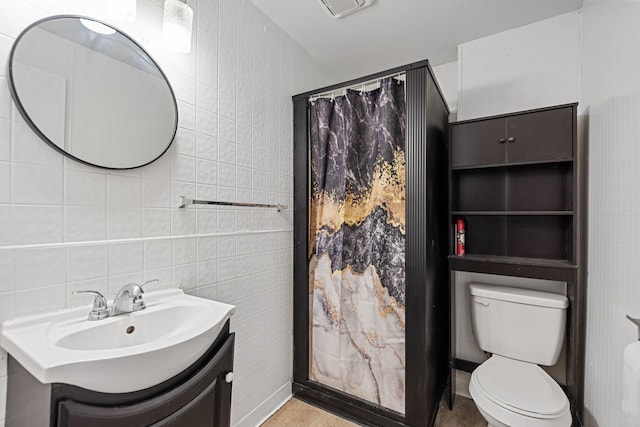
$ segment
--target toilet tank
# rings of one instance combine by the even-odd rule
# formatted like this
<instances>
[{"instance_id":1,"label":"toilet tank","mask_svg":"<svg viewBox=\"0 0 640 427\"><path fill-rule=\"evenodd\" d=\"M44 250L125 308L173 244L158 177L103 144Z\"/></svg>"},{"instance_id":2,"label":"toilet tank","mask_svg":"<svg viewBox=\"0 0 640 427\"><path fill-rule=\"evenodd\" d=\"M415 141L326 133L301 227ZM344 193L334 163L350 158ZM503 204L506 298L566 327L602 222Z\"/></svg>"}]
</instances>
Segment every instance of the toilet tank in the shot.
<instances>
[{"instance_id":1,"label":"toilet tank","mask_svg":"<svg viewBox=\"0 0 640 427\"><path fill-rule=\"evenodd\" d=\"M469 285L471 296L471 315L474 335L480 348L485 351L514 359L547 366L555 364L561 350L564 337L568 299L562 295L524 289L473 283Z\"/></svg>"}]
</instances>

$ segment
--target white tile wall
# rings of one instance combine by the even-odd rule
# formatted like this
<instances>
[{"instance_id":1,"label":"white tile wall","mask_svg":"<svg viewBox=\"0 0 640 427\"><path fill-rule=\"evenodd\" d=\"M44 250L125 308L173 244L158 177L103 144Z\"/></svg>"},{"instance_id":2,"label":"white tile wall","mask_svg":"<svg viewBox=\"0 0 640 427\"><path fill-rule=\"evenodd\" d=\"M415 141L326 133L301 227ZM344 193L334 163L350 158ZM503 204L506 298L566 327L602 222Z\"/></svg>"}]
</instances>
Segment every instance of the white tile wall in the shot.
<instances>
[{"instance_id":1,"label":"white tile wall","mask_svg":"<svg viewBox=\"0 0 640 427\"><path fill-rule=\"evenodd\" d=\"M625 318L625 314L640 318L640 194L638 187L640 172L638 165L640 158L640 123L637 118L640 107L640 47L637 42L640 32L637 23L640 18L640 5L636 2L605 2L585 1L582 19L582 86L580 106L588 117L589 171L589 259L585 392L585 426L636 426L637 422L626 419L621 409L622 389L622 354L625 346L637 339L637 329Z\"/></svg>"},{"instance_id":2,"label":"white tile wall","mask_svg":"<svg viewBox=\"0 0 640 427\"><path fill-rule=\"evenodd\" d=\"M177 209L177 196L292 204L292 94L328 84L328 74L248 0L188 0L195 12L192 51L185 55L166 51L160 38L162 0L138 0L137 22L125 24L109 17L106 1L48 0L0 1L0 321L38 311L88 304L92 297L70 295L74 289L94 289L111 296L125 282L160 278L161 282L148 290L177 285L193 294L238 305L232 324L237 339L232 423L245 425L270 413L290 381L292 357L292 213L210 207ZM180 120L175 142L161 159L140 169L117 172L86 166L62 156L36 137L12 105L6 81L6 62L13 40L26 25L42 17L62 13L87 14L117 25L144 45L167 73L178 99ZM5 423L6 354L0 351L0 427Z\"/></svg>"},{"instance_id":3,"label":"white tile wall","mask_svg":"<svg viewBox=\"0 0 640 427\"><path fill-rule=\"evenodd\" d=\"M461 44L458 48L459 80L459 94L457 102L457 120L463 120L574 102L579 99L580 47L580 18L578 10Z\"/></svg>"}]
</instances>

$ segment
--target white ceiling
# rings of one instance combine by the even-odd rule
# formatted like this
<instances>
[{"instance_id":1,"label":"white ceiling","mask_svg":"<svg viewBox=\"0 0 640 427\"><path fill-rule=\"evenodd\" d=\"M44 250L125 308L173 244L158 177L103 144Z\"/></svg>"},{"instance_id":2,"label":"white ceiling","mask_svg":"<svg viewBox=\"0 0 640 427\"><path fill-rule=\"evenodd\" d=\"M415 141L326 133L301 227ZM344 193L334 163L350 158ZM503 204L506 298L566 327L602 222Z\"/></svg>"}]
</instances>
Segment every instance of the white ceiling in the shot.
<instances>
[{"instance_id":1,"label":"white ceiling","mask_svg":"<svg viewBox=\"0 0 640 427\"><path fill-rule=\"evenodd\" d=\"M583 0L375 0L373 5L354 14L338 19L332 17L319 0L253 0L254 4L303 47L320 63L324 65L340 79L353 78L428 58L433 66L457 60L458 44L581 8Z\"/></svg>"}]
</instances>

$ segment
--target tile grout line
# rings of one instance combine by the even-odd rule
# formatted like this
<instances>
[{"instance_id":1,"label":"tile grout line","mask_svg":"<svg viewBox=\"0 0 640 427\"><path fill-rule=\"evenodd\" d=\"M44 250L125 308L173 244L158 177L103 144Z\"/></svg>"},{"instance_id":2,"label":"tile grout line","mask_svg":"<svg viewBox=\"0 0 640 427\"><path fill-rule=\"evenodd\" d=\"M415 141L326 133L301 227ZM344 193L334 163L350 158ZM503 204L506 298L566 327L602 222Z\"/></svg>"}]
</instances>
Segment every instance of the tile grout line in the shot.
<instances>
[{"instance_id":1,"label":"tile grout line","mask_svg":"<svg viewBox=\"0 0 640 427\"><path fill-rule=\"evenodd\" d=\"M270 229L266 230L253 230L229 232L218 233L192 234L169 236L139 237L134 238L110 239L91 241L65 242L34 244L14 245L0 246L0 250L12 250L31 249L48 248L69 247L116 244L123 243L128 243L165 240L172 240L207 237L226 236L253 235L261 234L294 232L292 229Z\"/></svg>"}]
</instances>

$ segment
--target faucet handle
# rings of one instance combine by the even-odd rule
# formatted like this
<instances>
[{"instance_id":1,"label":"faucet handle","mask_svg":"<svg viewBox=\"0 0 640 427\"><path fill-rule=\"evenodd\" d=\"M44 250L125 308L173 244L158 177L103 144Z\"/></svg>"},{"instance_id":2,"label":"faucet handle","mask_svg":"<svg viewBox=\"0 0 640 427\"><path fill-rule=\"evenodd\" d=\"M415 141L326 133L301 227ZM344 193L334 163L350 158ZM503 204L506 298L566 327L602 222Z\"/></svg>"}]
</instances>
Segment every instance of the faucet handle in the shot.
<instances>
[{"instance_id":1,"label":"faucet handle","mask_svg":"<svg viewBox=\"0 0 640 427\"><path fill-rule=\"evenodd\" d=\"M138 311L146 308L145 302L142 299L142 295L144 291L143 287L148 284L154 283L155 282L159 282L159 279L153 279L145 282L139 285L133 284L136 290L132 296L133 297L132 302L132 307L133 311Z\"/></svg>"},{"instance_id":2,"label":"faucet handle","mask_svg":"<svg viewBox=\"0 0 640 427\"><path fill-rule=\"evenodd\" d=\"M140 285L139 285L141 289L146 285L153 283L159 283L159 279L155 278L157 279L154 279L146 281Z\"/></svg>"},{"instance_id":3,"label":"faucet handle","mask_svg":"<svg viewBox=\"0 0 640 427\"><path fill-rule=\"evenodd\" d=\"M95 295L93 303L93 307L92 311L88 314L88 320L99 320L105 318L109 316L109 311L106 298L98 291L88 290L77 290L72 292L72 295L89 294Z\"/></svg>"},{"instance_id":4,"label":"faucet handle","mask_svg":"<svg viewBox=\"0 0 640 427\"><path fill-rule=\"evenodd\" d=\"M144 286L155 282L159 282L159 279L153 279L145 282L139 285L135 283L130 283L126 286L131 286L133 290L133 295L134 301L140 300L142 298L142 294L145 292L143 288Z\"/></svg>"},{"instance_id":5,"label":"faucet handle","mask_svg":"<svg viewBox=\"0 0 640 427\"><path fill-rule=\"evenodd\" d=\"M107 309L107 303L106 299L100 292L91 290L77 290L72 292L72 295L91 294L95 295L93 303L93 309L98 310Z\"/></svg>"}]
</instances>

